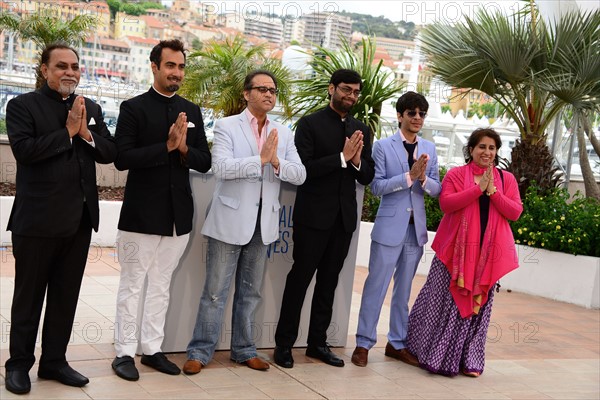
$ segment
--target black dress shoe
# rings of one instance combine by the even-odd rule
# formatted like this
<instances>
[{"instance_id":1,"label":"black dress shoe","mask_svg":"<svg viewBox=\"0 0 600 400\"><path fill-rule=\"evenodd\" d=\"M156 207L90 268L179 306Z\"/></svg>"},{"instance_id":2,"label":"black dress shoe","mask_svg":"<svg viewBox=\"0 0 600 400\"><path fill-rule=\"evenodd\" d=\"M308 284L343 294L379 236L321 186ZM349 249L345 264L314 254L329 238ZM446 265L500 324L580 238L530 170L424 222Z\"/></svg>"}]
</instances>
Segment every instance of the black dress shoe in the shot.
<instances>
[{"instance_id":1,"label":"black dress shoe","mask_svg":"<svg viewBox=\"0 0 600 400\"><path fill-rule=\"evenodd\" d=\"M66 365L57 369L48 369L40 368L38 371L38 377L45 379L55 380L65 385L76 387L82 387L89 383L89 379L76 371L68 365Z\"/></svg>"},{"instance_id":2,"label":"black dress shoe","mask_svg":"<svg viewBox=\"0 0 600 400\"><path fill-rule=\"evenodd\" d=\"M122 357L117 357L113 360L112 365L112 369L115 371L116 375L123 379L130 381L137 381L139 378L139 373L135 365L134 359L129 356L124 356Z\"/></svg>"},{"instance_id":3,"label":"black dress shoe","mask_svg":"<svg viewBox=\"0 0 600 400\"><path fill-rule=\"evenodd\" d=\"M153 355L142 355L141 359L141 363L148 366L153 368L161 372L171 375L179 375L181 371L179 367L175 364L168 360L166 356L162 352L158 352Z\"/></svg>"},{"instance_id":4,"label":"black dress shoe","mask_svg":"<svg viewBox=\"0 0 600 400\"><path fill-rule=\"evenodd\" d=\"M327 345L323 346L314 346L308 345L306 352L306 356L319 359L320 360L327 364L338 367L342 367L345 365L343 360L335 355L329 348Z\"/></svg>"},{"instance_id":5,"label":"black dress shoe","mask_svg":"<svg viewBox=\"0 0 600 400\"><path fill-rule=\"evenodd\" d=\"M15 394L24 394L30 392L31 386L30 380L29 376L28 371L20 370L6 370L5 385L7 390Z\"/></svg>"},{"instance_id":6,"label":"black dress shoe","mask_svg":"<svg viewBox=\"0 0 600 400\"><path fill-rule=\"evenodd\" d=\"M274 350L274 360L276 364L284 368L292 368L294 364L294 360L292 356L292 351L291 347L276 346Z\"/></svg>"}]
</instances>

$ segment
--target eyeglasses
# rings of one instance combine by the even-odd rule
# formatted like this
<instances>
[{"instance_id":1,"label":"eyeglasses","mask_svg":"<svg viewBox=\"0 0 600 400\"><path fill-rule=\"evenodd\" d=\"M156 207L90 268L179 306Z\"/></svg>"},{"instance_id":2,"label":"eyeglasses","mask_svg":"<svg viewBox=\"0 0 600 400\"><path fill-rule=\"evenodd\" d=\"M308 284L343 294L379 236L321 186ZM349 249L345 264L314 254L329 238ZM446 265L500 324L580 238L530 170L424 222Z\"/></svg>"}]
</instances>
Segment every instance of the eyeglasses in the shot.
<instances>
[{"instance_id":1,"label":"eyeglasses","mask_svg":"<svg viewBox=\"0 0 600 400\"><path fill-rule=\"evenodd\" d=\"M279 92L279 90L275 88L269 88L265 86L258 86L256 87L251 87L251 89L255 89L259 91L260 93L264 94L268 92L272 95L277 95Z\"/></svg>"},{"instance_id":2,"label":"eyeglasses","mask_svg":"<svg viewBox=\"0 0 600 400\"><path fill-rule=\"evenodd\" d=\"M417 112L420 117L420 118L425 119L426 115L427 117L427 112L421 111L418 112L414 110L410 110L405 113L411 118L417 117L416 116L417 114Z\"/></svg>"},{"instance_id":3,"label":"eyeglasses","mask_svg":"<svg viewBox=\"0 0 600 400\"><path fill-rule=\"evenodd\" d=\"M336 86L336 88L339 88L343 94L349 95L352 94L358 98L361 94L361 91L359 90L353 90L352 88L345 86Z\"/></svg>"}]
</instances>

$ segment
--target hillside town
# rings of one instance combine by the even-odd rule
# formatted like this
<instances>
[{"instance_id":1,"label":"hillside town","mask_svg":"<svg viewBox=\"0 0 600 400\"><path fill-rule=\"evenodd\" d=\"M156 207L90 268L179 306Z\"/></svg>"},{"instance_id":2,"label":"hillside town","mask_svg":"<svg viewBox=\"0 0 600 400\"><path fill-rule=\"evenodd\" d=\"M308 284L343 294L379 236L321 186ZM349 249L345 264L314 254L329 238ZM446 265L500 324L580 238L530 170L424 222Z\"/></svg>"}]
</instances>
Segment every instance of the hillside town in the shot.
<instances>
[{"instance_id":1,"label":"hillside town","mask_svg":"<svg viewBox=\"0 0 600 400\"><path fill-rule=\"evenodd\" d=\"M144 87L151 82L152 76L147 67L149 50L161 39L180 39L191 51L199 49L207 41L222 41L239 35L243 36L249 45L267 44L271 58L282 59L290 46L309 52L318 45L334 50L339 48L344 37L352 43L360 42L364 34L353 30L353 20L342 12L326 7L334 3L285 3L281 6L261 9L263 3L249 3L243 6L238 2L203 2L191 0L174 0L169 9L156 2L156 8L146 8L143 15L130 15L122 11L116 11L113 15L108 3L104 1L81 2L73 1L24 0L16 2L1 2L2 12L14 13L19 15L50 10L65 20L81 14L90 14L96 16L99 22L93 36L87 38L80 48L83 79L94 82L113 82L138 84ZM391 70L399 81L407 81L413 61L415 41L375 36L377 47L375 62L383 61L383 65ZM0 35L0 70L27 72L35 64L39 49L31 43L4 31ZM421 74L423 84L431 79L425 74Z\"/></svg>"}]
</instances>

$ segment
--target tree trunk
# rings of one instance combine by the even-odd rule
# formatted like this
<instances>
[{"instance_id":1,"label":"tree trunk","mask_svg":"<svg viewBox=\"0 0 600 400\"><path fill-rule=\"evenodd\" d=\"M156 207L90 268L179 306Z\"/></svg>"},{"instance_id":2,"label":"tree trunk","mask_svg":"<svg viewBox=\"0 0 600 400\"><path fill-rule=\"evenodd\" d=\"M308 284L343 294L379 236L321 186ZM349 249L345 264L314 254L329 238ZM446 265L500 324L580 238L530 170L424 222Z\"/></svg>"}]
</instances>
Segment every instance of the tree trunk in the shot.
<instances>
[{"instance_id":1,"label":"tree trunk","mask_svg":"<svg viewBox=\"0 0 600 400\"><path fill-rule=\"evenodd\" d=\"M583 130L584 121L588 119L583 114L579 114L576 118L580 118L581 123L576 125L576 133L578 141L579 155L579 161L582 173L584 184L586 197L590 198L594 198L600 201L600 189L595 179L592 168L591 168L587 151L585 137Z\"/></svg>"},{"instance_id":2,"label":"tree trunk","mask_svg":"<svg viewBox=\"0 0 600 400\"><path fill-rule=\"evenodd\" d=\"M43 76L41 70L41 66L38 62L38 64L35 69L36 79L35 88L36 90L41 88L44 84L46 81Z\"/></svg>"},{"instance_id":3,"label":"tree trunk","mask_svg":"<svg viewBox=\"0 0 600 400\"><path fill-rule=\"evenodd\" d=\"M590 121L588 117L583 117L585 118L582 118L584 130L588 137L591 143L594 150L599 157L600 155L600 141L596 138L595 134L592 129Z\"/></svg>"},{"instance_id":4,"label":"tree trunk","mask_svg":"<svg viewBox=\"0 0 600 400\"><path fill-rule=\"evenodd\" d=\"M521 197L524 200L528 187L535 183L543 194L556 186L557 187L562 175L554 164L554 158L545 142L539 141L534 144L527 140L517 139L516 143L511 152L511 160L506 169L516 177Z\"/></svg>"}]
</instances>

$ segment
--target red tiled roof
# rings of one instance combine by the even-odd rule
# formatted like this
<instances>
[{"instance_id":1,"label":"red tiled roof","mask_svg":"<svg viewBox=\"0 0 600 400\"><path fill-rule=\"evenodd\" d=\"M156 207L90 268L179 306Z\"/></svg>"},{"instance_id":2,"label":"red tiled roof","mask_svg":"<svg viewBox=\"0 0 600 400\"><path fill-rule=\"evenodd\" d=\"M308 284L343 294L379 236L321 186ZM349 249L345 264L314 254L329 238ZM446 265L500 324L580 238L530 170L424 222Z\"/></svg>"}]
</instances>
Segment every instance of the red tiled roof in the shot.
<instances>
[{"instance_id":1,"label":"red tiled roof","mask_svg":"<svg viewBox=\"0 0 600 400\"><path fill-rule=\"evenodd\" d=\"M99 44L117 47L129 48L129 46L126 42L119 40L112 39L104 37L99 37L97 41Z\"/></svg>"},{"instance_id":2,"label":"red tiled roof","mask_svg":"<svg viewBox=\"0 0 600 400\"><path fill-rule=\"evenodd\" d=\"M146 15L140 17L142 18L140 19L144 20L147 26L153 28L165 28L166 24L163 22L152 16Z\"/></svg>"},{"instance_id":3,"label":"red tiled roof","mask_svg":"<svg viewBox=\"0 0 600 400\"><path fill-rule=\"evenodd\" d=\"M150 38L143 38L135 36L127 36L127 39L133 42L145 44L155 45L159 43L159 40L154 39Z\"/></svg>"}]
</instances>

